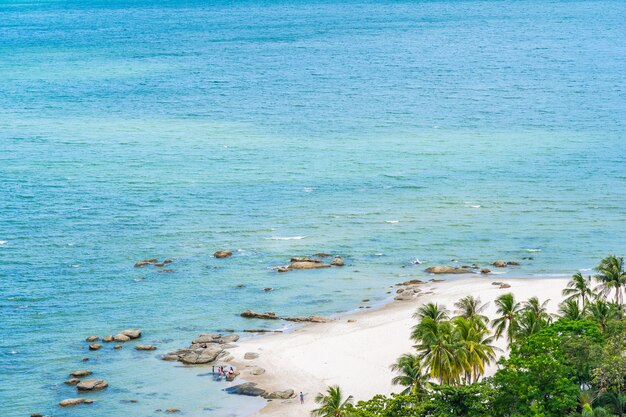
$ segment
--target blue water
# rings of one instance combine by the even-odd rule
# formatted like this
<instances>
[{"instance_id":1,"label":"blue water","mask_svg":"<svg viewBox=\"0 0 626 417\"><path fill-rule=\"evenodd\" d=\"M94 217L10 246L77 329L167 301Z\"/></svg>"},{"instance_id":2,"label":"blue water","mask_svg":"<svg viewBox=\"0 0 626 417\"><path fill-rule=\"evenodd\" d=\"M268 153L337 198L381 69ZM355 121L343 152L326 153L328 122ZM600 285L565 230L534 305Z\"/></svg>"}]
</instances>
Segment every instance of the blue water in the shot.
<instances>
[{"instance_id":1,"label":"blue water","mask_svg":"<svg viewBox=\"0 0 626 417\"><path fill-rule=\"evenodd\" d=\"M185 416L242 416L263 402L225 395L224 384L210 382L205 368L186 368L158 360L157 353L184 346L199 332L277 325L243 320L237 315L247 308L293 315L330 314L357 308L364 297L383 301L389 284L424 276L423 267L453 260L486 264L496 259L523 261L521 267L504 271L510 276L561 275L593 267L606 253L626 254L626 8L623 1L519 1L331 2L309 1L193 2L0 0L0 415L10 417L41 413L57 416L127 415L152 416L157 409L180 408ZM86 367L110 382L110 389L91 396L96 403L64 411L55 404L76 394L62 383L70 371ZM84 336L110 334L132 325L144 329L144 342L158 341L158 352L113 351L109 345L94 354L87 351ZM342 254L350 267L278 274L270 269L290 258L322 251ZM172 274L156 273L156 268L133 269L137 259L173 257ZM233 258L218 261L210 255L220 247L235 250ZM415 257L428 263L412 266Z\"/></svg>"}]
</instances>

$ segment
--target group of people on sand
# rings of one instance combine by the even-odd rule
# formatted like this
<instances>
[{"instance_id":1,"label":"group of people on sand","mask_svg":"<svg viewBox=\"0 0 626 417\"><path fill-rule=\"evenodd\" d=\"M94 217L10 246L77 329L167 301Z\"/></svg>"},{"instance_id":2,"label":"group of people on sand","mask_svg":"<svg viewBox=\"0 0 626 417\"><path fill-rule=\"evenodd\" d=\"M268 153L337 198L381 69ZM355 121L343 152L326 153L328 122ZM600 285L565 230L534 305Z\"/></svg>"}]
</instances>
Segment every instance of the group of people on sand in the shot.
<instances>
[{"instance_id":1,"label":"group of people on sand","mask_svg":"<svg viewBox=\"0 0 626 417\"><path fill-rule=\"evenodd\" d=\"M228 378L233 376L234 375L234 371L233 367L229 367L231 368L227 370L226 367L222 366L218 366L217 369L217 373L219 378L223 377L228 379ZM213 375L215 375L216 371L215 366L214 367L213 365L212 370Z\"/></svg>"}]
</instances>

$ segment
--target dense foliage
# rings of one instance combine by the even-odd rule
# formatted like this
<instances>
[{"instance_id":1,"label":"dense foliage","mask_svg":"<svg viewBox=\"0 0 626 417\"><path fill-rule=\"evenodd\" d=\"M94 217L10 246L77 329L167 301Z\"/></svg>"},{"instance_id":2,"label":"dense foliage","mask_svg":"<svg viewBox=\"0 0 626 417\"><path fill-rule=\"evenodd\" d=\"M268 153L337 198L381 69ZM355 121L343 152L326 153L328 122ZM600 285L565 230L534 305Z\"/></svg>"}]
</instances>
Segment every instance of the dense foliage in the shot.
<instances>
[{"instance_id":1,"label":"dense foliage","mask_svg":"<svg viewBox=\"0 0 626 417\"><path fill-rule=\"evenodd\" d=\"M567 297L560 306L558 315L548 315L545 303L534 297L522 303L516 301L512 294L504 294L496 300L497 318L490 323L482 313L485 307L478 298L465 297L455 304L457 316L452 317L446 307L431 303L420 308L414 316L419 320L411 335L415 342L415 354L403 354L391 368L399 373L392 383L407 387L401 394L388 397L379 395L355 405L346 404L343 416L366 417L603 417L626 416L626 324L623 293L626 288L626 275L622 259L612 255L601 261L596 270L597 287L593 288L592 278L576 273L562 294ZM510 354L498 361L498 369L493 377L481 379L487 365L495 360L497 349L492 345L493 339L507 337Z\"/></svg>"}]
</instances>

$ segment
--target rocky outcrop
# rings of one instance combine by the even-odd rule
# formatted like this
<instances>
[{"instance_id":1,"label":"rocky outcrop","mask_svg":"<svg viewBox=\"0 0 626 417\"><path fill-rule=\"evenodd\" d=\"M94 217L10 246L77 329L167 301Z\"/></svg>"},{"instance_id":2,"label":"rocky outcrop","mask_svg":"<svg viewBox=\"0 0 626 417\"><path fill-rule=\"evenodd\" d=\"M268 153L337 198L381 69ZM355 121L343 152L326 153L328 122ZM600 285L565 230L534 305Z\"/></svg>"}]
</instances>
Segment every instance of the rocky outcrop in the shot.
<instances>
[{"instance_id":1,"label":"rocky outcrop","mask_svg":"<svg viewBox=\"0 0 626 417\"><path fill-rule=\"evenodd\" d=\"M398 294L394 299L394 300L401 301L409 301L413 299L420 291L419 289L411 286L404 289L399 289L397 293Z\"/></svg>"},{"instance_id":2,"label":"rocky outcrop","mask_svg":"<svg viewBox=\"0 0 626 417\"><path fill-rule=\"evenodd\" d=\"M266 391L260 388L258 388L256 383L250 382L238 385L226 389L225 391L231 394L250 396L262 396L266 395Z\"/></svg>"},{"instance_id":3,"label":"rocky outcrop","mask_svg":"<svg viewBox=\"0 0 626 417\"><path fill-rule=\"evenodd\" d=\"M326 323L331 321L330 319L325 317L319 316L311 316L307 317L295 317L291 318L289 317L281 318L284 320L294 322L303 322L322 323Z\"/></svg>"},{"instance_id":4,"label":"rocky outcrop","mask_svg":"<svg viewBox=\"0 0 626 417\"><path fill-rule=\"evenodd\" d=\"M217 344L210 344L205 347L207 348L200 347L192 350L188 350L182 351L178 356L178 360L183 363L188 365L207 364L215 361L218 357L225 350Z\"/></svg>"},{"instance_id":5,"label":"rocky outcrop","mask_svg":"<svg viewBox=\"0 0 626 417\"><path fill-rule=\"evenodd\" d=\"M147 265L157 263L158 261L158 259L154 258L152 259L151 259L139 261L134 265L136 268L143 267Z\"/></svg>"},{"instance_id":6,"label":"rocky outcrop","mask_svg":"<svg viewBox=\"0 0 626 417\"><path fill-rule=\"evenodd\" d=\"M108 343L113 342L114 340L113 336L111 335L107 335L109 336L105 336L102 340L103 342Z\"/></svg>"},{"instance_id":7,"label":"rocky outcrop","mask_svg":"<svg viewBox=\"0 0 626 417\"><path fill-rule=\"evenodd\" d=\"M157 347L152 345L137 345L135 348L135 350L142 351L152 351L157 349Z\"/></svg>"},{"instance_id":8,"label":"rocky outcrop","mask_svg":"<svg viewBox=\"0 0 626 417\"><path fill-rule=\"evenodd\" d=\"M412 280L411 280L396 284L398 286L404 286L411 285L424 284L424 282L418 279L414 279Z\"/></svg>"},{"instance_id":9,"label":"rocky outcrop","mask_svg":"<svg viewBox=\"0 0 626 417\"><path fill-rule=\"evenodd\" d=\"M78 370L70 373L69 375L74 378L82 378L88 376L92 374L92 372L88 370Z\"/></svg>"},{"instance_id":10,"label":"rocky outcrop","mask_svg":"<svg viewBox=\"0 0 626 417\"><path fill-rule=\"evenodd\" d=\"M85 341L90 342L95 342L99 340L100 339L99 337L94 335L95 336L88 336L85 340Z\"/></svg>"},{"instance_id":11,"label":"rocky outcrop","mask_svg":"<svg viewBox=\"0 0 626 417\"><path fill-rule=\"evenodd\" d=\"M492 265L499 268L503 268L507 266L507 263L505 261L501 260L497 260L492 263Z\"/></svg>"},{"instance_id":12,"label":"rocky outcrop","mask_svg":"<svg viewBox=\"0 0 626 417\"><path fill-rule=\"evenodd\" d=\"M257 313L253 311L249 310L247 310L240 314L241 317L248 318L255 318L262 319L275 320L279 319L274 312Z\"/></svg>"},{"instance_id":13,"label":"rocky outcrop","mask_svg":"<svg viewBox=\"0 0 626 417\"><path fill-rule=\"evenodd\" d=\"M294 390L290 389L282 391L275 391L271 393L262 396L266 399L289 399L295 397L295 395Z\"/></svg>"},{"instance_id":14,"label":"rocky outcrop","mask_svg":"<svg viewBox=\"0 0 626 417\"><path fill-rule=\"evenodd\" d=\"M73 386L78 384L79 382L80 384L80 379L76 378L72 378L64 382L65 385L68 385Z\"/></svg>"},{"instance_id":15,"label":"rocky outcrop","mask_svg":"<svg viewBox=\"0 0 626 417\"><path fill-rule=\"evenodd\" d=\"M339 257L335 257L331 262L330 264L333 266L337 266L340 267L345 265L345 262Z\"/></svg>"},{"instance_id":16,"label":"rocky outcrop","mask_svg":"<svg viewBox=\"0 0 626 417\"><path fill-rule=\"evenodd\" d=\"M219 259L226 258L227 258L233 255L231 251L223 250L217 250L213 255L214 257Z\"/></svg>"},{"instance_id":17,"label":"rocky outcrop","mask_svg":"<svg viewBox=\"0 0 626 417\"><path fill-rule=\"evenodd\" d=\"M124 334L120 333L116 335L113 338L114 341L117 342L121 343L126 342L131 340L131 338Z\"/></svg>"},{"instance_id":18,"label":"rocky outcrop","mask_svg":"<svg viewBox=\"0 0 626 417\"><path fill-rule=\"evenodd\" d=\"M108 387L108 383L106 380L90 379L86 379L78 383L76 387L78 391L91 391L100 390L104 389Z\"/></svg>"},{"instance_id":19,"label":"rocky outcrop","mask_svg":"<svg viewBox=\"0 0 626 417\"><path fill-rule=\"evenodd\" d=\"M68 399L62 400L59 404L59 406L63 407L74 406L81 404L92 404L93 400L88 399L84 398L71 398L73 399Z\"/></svg>"},{"instance_id":20,"label":"rocky outcrop","mask_svg":"<svg viewBox=\"0 0 626 417\"><path fill-rule=\"evenodd\" d=\"M472 273L473 271L465 269L448 266L431 266L433 267L429 267L424 270L428 273L435 274L459 274Z\"/></svg>"},{"instance_id":21,"label":"rocky outcrop","mask_svg":"<svg viewBox=\"0 0 626 417\"><path fill-rule=\"evenodd\" d=\"M102 346L102 345L98 343L94 343L89 345L89 350L99 350Z\"/></svg>"}]
</instances>

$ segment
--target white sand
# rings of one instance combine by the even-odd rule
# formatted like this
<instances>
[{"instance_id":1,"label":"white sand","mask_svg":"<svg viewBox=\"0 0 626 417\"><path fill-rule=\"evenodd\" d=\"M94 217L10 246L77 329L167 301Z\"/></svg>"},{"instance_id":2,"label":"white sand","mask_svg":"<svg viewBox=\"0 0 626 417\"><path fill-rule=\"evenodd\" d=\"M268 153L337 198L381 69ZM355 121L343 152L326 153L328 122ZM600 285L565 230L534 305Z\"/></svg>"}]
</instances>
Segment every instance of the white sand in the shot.
<instances>
[{"instance_id":1,"label":"white sand","mask_svg":"<svg viewBox=\"0 0 626 417\"><path fill-rule=\"evenodd\" d=\"M411 352L412 343L409 337L411 329L417 322L411 317L417 307L428 302L436 302L454 310L453 304L460 298L467 295L479 296L483 302L490 302L485 314L492 319L496 315L493 300L503 293L512 292L518 301L524 301L533 296L539 297L540 301L551 300L548 306L550 312L555 313L562 298L561 292L568 280L564 278L547 278L503 279L492 276L488 278L472 277L443 282L425 284L421 286L422 294L413 301L395 301L379 309L346 316L330 323L306 324L289 333L265 335L243 341L231 352L235 359L232 363L242 372L241 379L251 382L268 391L291 389L305 394L305 403L301 405L299 399L271 401L256 415L290 417L308 416L311 409L316 408L313 399L317 393L325 391L327 386L337 384L348 394L354 395L355 401L368 399L377 394L387 394L401 391L402 387L390 385L394 374L388 367L402 354ZM258 366L266 369L265 374L258 376L251 375L250 371ZM490 283L494 281L507 282L512 288L500 289ZM257 359L243 360L245 352L255 352L260 355ZM501 348L505 348L507 342L502 337L496 344ZM494 363L488 370L487 375L493 373L497 367Z\"/></svg>"}]
</instances>

